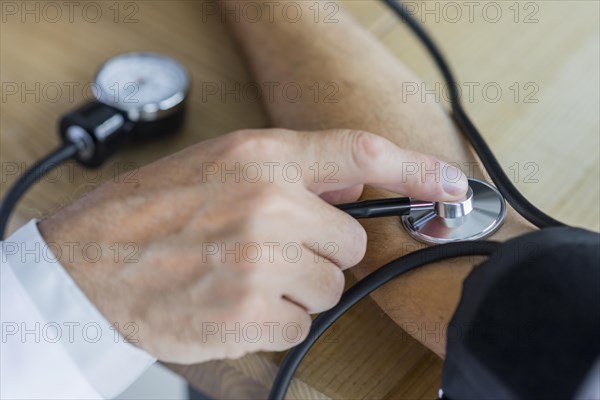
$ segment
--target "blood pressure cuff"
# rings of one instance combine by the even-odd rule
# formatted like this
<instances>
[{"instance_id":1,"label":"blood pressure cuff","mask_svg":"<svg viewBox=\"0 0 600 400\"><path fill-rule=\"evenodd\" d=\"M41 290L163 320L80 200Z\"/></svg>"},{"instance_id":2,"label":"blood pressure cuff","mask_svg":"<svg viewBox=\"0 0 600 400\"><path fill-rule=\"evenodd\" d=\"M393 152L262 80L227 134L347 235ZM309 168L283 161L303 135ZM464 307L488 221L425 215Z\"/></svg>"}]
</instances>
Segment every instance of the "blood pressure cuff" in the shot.
<instances>
[{"instance_id":1,"label":"blood pressure cuff","mask_svg":"<svg viewBox=\"0 0 600 400\"><path fill-rule=\"evenodd\" d=\"M595 384L591 397L598 396L600 341L600 235L580 229L570 228L549 228L505 242L495 254L471 273L465 281L460 302L447 330L447 353L442 375L443 398L454 399L561 399L591 396L581 391Z\"/></svg>"}]
</instances>

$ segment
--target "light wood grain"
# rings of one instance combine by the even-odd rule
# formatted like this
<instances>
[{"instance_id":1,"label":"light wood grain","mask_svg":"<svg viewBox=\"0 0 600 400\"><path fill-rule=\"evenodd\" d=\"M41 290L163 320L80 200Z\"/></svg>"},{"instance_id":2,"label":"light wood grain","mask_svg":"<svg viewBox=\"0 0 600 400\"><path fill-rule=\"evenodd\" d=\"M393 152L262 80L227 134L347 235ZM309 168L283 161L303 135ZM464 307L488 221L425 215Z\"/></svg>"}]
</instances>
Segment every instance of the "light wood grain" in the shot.
<instances>
[{"instance_id":1,"label":"light wood grain","mask_svg":"<svg viewBox=\"0 0 600 400\"><path fill-rule=\"evenodd\" d=\"M204 96L202 83L211 82L231 86L252 81L243 61L224 26L216 18L206 18L200 1L139 1L134 23L124 23L124 7L116 23L109 2L100 2L104 17L92 24L76 12L73 23L65 17L54 23L4 15L0 30L0 74L3 96L0 106L0 154L2 161L1 193L16 179L9 168L28 166L59 143L56 125L58 117L84 100L83 84L89 83L99 63L118 53L141 49L168 53L183 62L194 76L187 123L182 133L117 156L95 174L87 175L75 164L60 168L61 177L54 180L43 179L23 200L11 224L11 230L31 218L41 218L125 169L140 166L199 141L241 128L266 127L268 123L261 105L241 96L239 101ZM514 23L509 8L512 2L500 2L507 16L497 23L489 23L477 15L473 24L464 18L456 23L428 18L427 27L440 41L462 82L497 83L504 91L499 102L486 101L479 91L467 108L507 170L513 173L518 162L517 186L538 206L565 222L595 230L600 227L599 186L599 46L598 1L549 1L538 2L537 23ZM289 398L434 398L443 362L390 320L369 298L345 316L315 348L301 367ZM264 398L282 354L257 354L240 360L213 362L194 366L170 366L207 393L223 398ZM343 5L430 85L440 80L431 62L418 43L380 3L372 1L347 1ZM58 100L52 101L38 89L39 100L33 95L5 95L6 82L33 88L51 83L64 88ZM534 83L539 88L533 104L524 102L523 84ZM72 99L68 96L66 83L79 83ZM517 82L522 92L515 102L510 86ZM536 171L528 181L524 175Z\"/></svg>"}]
</instances>

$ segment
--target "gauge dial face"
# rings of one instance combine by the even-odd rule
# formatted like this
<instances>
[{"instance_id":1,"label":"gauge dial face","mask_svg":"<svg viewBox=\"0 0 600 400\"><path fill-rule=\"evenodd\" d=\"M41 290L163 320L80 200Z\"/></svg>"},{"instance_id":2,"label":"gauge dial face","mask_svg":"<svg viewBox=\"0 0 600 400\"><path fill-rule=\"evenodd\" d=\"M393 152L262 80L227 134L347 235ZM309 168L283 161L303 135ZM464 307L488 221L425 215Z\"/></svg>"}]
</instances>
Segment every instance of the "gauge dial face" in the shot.
<instances>
[{"instance_id":1,"label":"gauge dial face","mask_svg":"<svg viewBox=\"0 0 600 400\"><path fill-rule=\"evenodd\" d=\"M119 55L107 61L100 69L96 76L94 88L94 94L99 101L127 112L132 119L154 119L158 113L174 108L184 100L189 88L190 80L187 71L180 63L169 57L154 53L139 53L135 52Z\"/></svg>"}]
</instances>

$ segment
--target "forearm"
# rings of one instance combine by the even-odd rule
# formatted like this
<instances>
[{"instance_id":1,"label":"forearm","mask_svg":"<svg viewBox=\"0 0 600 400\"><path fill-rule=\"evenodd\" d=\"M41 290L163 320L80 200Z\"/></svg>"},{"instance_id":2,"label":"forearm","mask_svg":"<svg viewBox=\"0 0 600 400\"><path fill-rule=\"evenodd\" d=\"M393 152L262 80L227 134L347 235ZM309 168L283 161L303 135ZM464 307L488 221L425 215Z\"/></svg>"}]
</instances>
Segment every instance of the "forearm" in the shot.
<instances>
[{"instance_id":1,"label":"forearm","mask_svg":"<svg viewBox=\"0 0 600 400\"><path fill-rule=\"evenodd\" d=\"M315 22L309 8L314 2L294 2L304 5L303 15L308 16L293 24L285 20L280 13L273 13L274 23L265 18L255 22L229 20L229 25L245 51L258 82L274 82L282 85L291 82L301 85L303 96L299 101L290 101L281 90L275 90L273 99L265 103L273 125L280 127L307 130L329 128L346 128L370 131L386 137L405 148L431 154L462 166L465 173L480 177L483 171L478 167L470 149L443 109L437 103L421 102L419 96L401 96L407 82L420 84L419 79L388 52L377 39L364 30L343 10L335 15L339 22L331 23ZM386 286L374 295L375 299L395 321L441 356L445 350L445 327L459 299L462 281L478 260L471 259L442 263L413 273ZM367 256L352 272L360 278L392 259L421 247L404 232L396 218L364 221L369 237ZM510 208L506 223L491 239L502 240L533 229ZM333 99L314 95L315 86L323 88L328 82L340 89ZM362 196L369 199L391 194L367 187Z\"/></svg>"},{"instance_id":2,"label":"forearm","mask_svg":"<svg viewBox=\"0 0 600 400\"><path fill-rule=\"evenodd\" d=\"M334 16L340 21L335 23L313 22L314 11L308 9L314 2L292 2L297 5L304 5L301 19L293 24L282 17L283 12L273 12L274 23L265 18L253 23L241 17L239 23L227 18L231 30L241 44L257 81L280 85L273 91L274 97L265 102L272 123L276 126L284 126L294 129L312 129L349 127L355 129L371 130L396 142L407 148L435 155L448 160L474 161L447 114L436 104L421 102L420 96L402 96L403 86L407 83L420 83L420 79L386 50L378 40L365 30L343 8ZM281 87L290 83L299 84L302 88L302 98L297 101ZM322 89L327 83L332 83L337 92L330 88ZM230 8L233 1L227 1ZM314 96L318 86L319 94Z\"/></svg>"}]
</instances>

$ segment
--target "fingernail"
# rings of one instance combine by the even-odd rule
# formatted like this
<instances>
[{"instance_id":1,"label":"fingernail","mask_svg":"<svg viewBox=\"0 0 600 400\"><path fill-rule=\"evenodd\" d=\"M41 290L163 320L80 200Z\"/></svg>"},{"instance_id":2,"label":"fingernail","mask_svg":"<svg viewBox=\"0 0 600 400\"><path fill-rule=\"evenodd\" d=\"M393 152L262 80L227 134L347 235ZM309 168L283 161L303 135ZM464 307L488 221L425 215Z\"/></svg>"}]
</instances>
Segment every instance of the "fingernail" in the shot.
<instances>
[{"instance_id":1,"label":"fingernail","mask_svg":"<svg viewBox=\"0 0 600 400\"><path fill-rule=\"evenodd\" d=\"M468 189L468 182L465 176L459 168L447 164L443 164L442 173L442 185L444 192L454 197L461 196L465 195Z\"/></svg>"}]
</instances>

